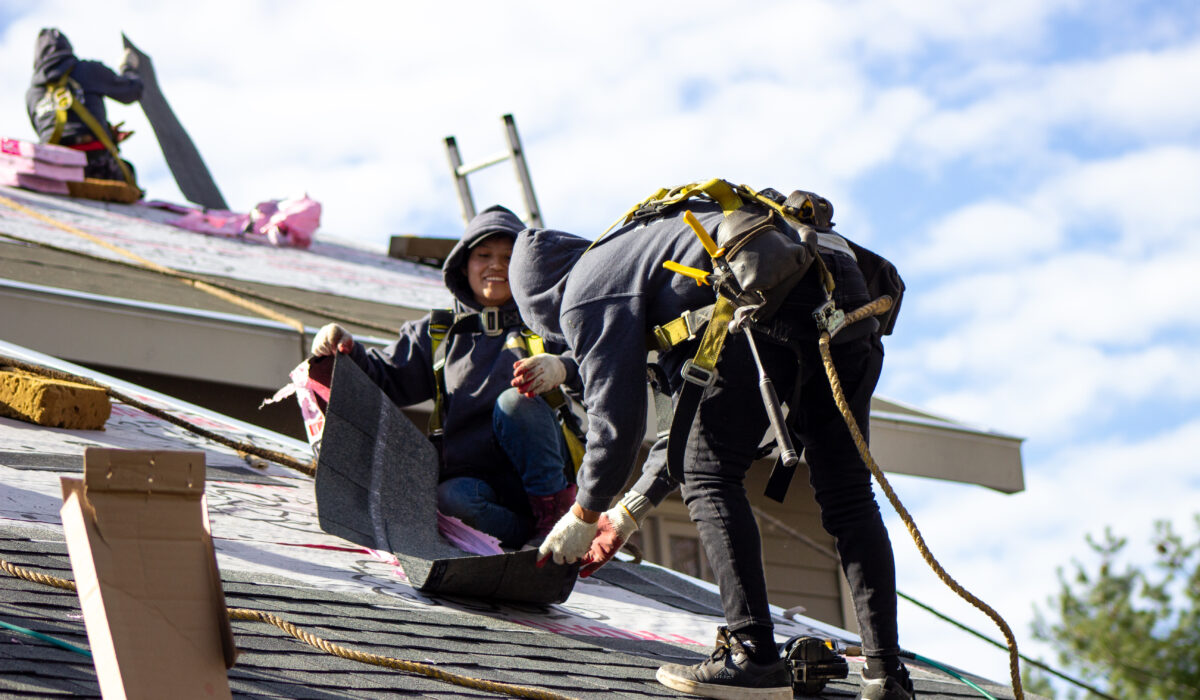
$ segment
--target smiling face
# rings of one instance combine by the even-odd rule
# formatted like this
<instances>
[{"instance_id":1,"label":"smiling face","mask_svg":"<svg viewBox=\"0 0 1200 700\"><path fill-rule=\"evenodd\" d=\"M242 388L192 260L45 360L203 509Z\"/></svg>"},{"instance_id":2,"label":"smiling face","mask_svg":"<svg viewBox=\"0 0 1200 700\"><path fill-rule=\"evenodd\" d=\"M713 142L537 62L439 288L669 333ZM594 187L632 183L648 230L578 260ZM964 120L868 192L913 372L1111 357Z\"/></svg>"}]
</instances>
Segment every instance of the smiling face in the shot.
<instances>
[{"instance_id":1,"label":"smiling face","mask_svg":"<svg viewBox=\"0 0 1200 700\"><path fill-rule=\"evenodd\" d=\"M508 278L508 269L513 247L513 240L505 235L494 235L487 238L472 248L466 264L466 274L469 285L477 302L483 306L502 306L512 299Z\"/></svg>"}]
</instances>

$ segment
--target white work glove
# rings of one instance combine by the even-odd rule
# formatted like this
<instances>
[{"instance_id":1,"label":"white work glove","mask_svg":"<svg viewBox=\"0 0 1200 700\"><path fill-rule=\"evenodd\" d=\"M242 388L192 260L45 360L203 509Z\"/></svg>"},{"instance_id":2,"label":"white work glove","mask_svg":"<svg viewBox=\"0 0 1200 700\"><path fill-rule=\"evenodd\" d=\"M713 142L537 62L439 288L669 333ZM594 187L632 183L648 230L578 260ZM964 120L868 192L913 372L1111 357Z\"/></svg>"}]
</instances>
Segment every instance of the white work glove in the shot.
<instances>
[{"instance_id":1,"label":"white work glove","mask_svg":"<svg viewBox=\"0 0 1200 700\"><path fill-rule=\"evenodd\" d=\"M314 338L311 348L311 353L318 357L332 355L338 352L349 353L354 346L354 341L350 333L336 324L328 324L320 329Z\"/></svg>"},{"instance_id":2,"label":"white work glove","mask_svg":"<svg viewBox=\"0 0 1200 700\"><path fill-rule=\"evenodd\" d=\"M122 60L118 67L118 74L124 74L131 71L137 60L136 56L130 48L125 48L124 51Z\"/></svg>"},{"instance_id":3,"label":"white work glove","mask_svg":"<svg viewBox=\"0 0 1200 700\"><path fill-rule=\"evenodd\" d=\"M654 506L641 494L630 490L616 506L602 513L598 521L597 533L590 545L588 552L583 557L579 577L586 579L611 560L629 538L640 529L640 523Z\"/></svg>"},{"instance_id":4,"label":"white work glove","mask_svg":"<svg viewBox=\"0 0 1200 700\"><path fill-rule=\"evenodd\" d=\"M559 520L540 546L537 566L543 566L550 557L557 564L570 564L576 562L588 552L591 543L597 532L598 523L588 523L576 516L573 507Z\"/></svg>"},{"instance_id":5,"label":"white work glove","mask_svg":"<svg viewBox=\"0 0 1200 700\"><path fill-rule=\"evenodd\" d=\"M556 387L566 381L567 370L565 365L558 356L544 353L519 360L514 364L514 374L511 385L518 388L519 392L528 397L532 398Z\"/></svg>"}]
</instances>

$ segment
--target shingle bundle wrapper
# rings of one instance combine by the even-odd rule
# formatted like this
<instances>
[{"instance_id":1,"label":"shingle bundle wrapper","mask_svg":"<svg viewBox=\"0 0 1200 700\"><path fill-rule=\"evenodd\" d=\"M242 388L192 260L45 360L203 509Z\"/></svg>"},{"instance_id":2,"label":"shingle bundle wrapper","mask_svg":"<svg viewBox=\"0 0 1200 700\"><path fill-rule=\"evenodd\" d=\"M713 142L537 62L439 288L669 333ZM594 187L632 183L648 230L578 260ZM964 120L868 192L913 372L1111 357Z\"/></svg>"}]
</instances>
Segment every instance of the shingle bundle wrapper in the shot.
<instances>
[{"instance_id":1,"label":"shingle bundle wrapper","mask_svg":"<svg viewBox=\"0 0 1200 700\"><path fill-rule=\"evenodd\" d=\"M72 429L101 430L111 414L111 403L104 389L81 384L43 377L17 369L0 369L0 415L45 426Z\"/></svg>"},{"instance_id":2,"label":"shingle bundle wrapper","mask_svg":"<svg viewBox=\"0 0 1200 700\"><path fill-rule=\"evenodd\" d=\"M69 182L82 182L84 178L84 167L87 161L86 153L65 147L5 138L0 140L0 185L9 185L51 194L69 194Z\"/></svg>"}]
</instances>

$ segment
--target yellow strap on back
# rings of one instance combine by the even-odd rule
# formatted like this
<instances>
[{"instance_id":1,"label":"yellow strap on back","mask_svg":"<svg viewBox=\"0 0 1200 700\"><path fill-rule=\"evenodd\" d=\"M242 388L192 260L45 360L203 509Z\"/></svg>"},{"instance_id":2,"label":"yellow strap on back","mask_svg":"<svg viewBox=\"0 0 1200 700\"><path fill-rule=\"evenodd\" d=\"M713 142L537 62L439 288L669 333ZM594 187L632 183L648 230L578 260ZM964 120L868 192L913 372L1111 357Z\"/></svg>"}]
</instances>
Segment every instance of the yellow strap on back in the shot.
<instances>
[{"instance_id":1,"label":"yellow strap on back","mask_svg":"<svg viewBox=\"0 0 1200 700\"><path fill-rule=\"evenodd\" d=\"M67 110L71 108L74 101L73 95L67 85L70 73L70 69L55 83L47 87L48 96L55 108L55 127L50 138L47 143L53 145L59 144L67 118Z\"/></svg>"},{"instance_id":2,"label":"yellow strap on back","mask_svg":"<svg viewBox=\"0 0 1200 700\"><path fill-rule=\"evenodd\" d=\"M131 186L136 187L132 173L121 158L118 150L106 131L80 101L76 100L68 84L70 77L70 70L49 89L55 106L55 128L47 143L54 145L59 144L67 118L67 110L72 109L114 158L126 182Z\"/></svg>"},{"instance_id":3,"label":"yellow strap on back","mask_svg":"<svg viewBox=\"0 0 1200 700\"><path fill-rule=\"evenodd\" d=\"M717 298L712 317L707 326L699 347L695 356L692 360L692 364L705 370L712 371L719 359L728 330L728 324L732 319L735 308L734 303L723 295Z\"/></svg>"}]
</instances>

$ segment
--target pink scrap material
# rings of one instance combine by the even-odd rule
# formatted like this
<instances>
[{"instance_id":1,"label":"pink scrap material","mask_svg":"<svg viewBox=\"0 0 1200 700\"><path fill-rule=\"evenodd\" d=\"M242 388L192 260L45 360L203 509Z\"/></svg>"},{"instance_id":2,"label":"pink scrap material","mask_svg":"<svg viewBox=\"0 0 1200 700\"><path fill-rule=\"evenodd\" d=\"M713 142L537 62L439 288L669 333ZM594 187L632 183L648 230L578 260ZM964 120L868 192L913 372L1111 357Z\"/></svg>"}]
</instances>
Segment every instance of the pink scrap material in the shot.
<instances>
[{"instance_id":1,"label":"pink scrap material","mask_svg":"<svg viewBox=\"0 0 1200 700\"><path fill-rule=\"evenodd\" d=\"M248 214L219 210L202 210L183 207L163 202L153 202L148 205L172 211L183 212L181 216L167 223L195 232L226 237L237 237L255 241L263 238L276 247L288 247L307 248L311 246L314 233L320 224L321 204L304 194L302 197L261 202Z\"/></svg>"},{"instance_id":2,"label":"pink scrap material","mask_svg":"<svg viewBox=\"0 0 1200 700\"><path fill-rule=\"evenodd\" d=\"M36 143L17 139L3 138L0 142L0 153L34 159L42 162L56 165L77 166L84 166L87 162L87 155L81 151L62 146Z\"/></svg>"}]
</instances>

